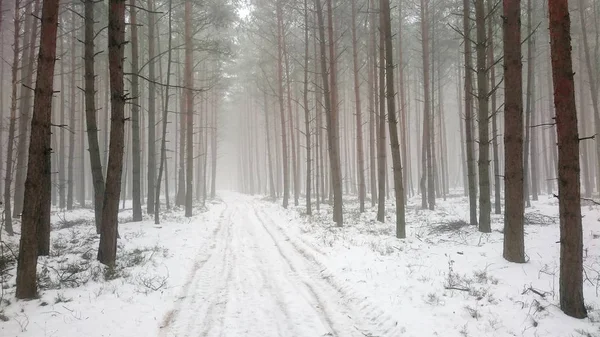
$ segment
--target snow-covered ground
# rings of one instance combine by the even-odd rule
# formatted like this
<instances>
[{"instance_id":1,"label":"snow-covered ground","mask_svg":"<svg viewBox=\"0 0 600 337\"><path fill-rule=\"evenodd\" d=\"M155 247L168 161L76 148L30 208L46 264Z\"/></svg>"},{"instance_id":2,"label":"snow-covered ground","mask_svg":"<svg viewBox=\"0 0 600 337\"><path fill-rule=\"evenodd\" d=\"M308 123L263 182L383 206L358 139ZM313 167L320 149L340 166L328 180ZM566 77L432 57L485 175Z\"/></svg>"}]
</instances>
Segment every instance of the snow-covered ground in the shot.
<instances>
[{"instance_id":1,"label":"snow-covered ground","mask_svg":"<svg viewBox=\"0 0 600 337\"><path fill-rule=\"evenodd\" d=\"M92 210L54 214L52 257L40 259L39 266L43 288L39 299L31 301L14 301L14 277L8 276L0 310L0 336L286 336L348 336L600 336L600 252L597 247L600 235L598 206L585 206L584 211L585 266L586 276L584 291L590 317L581 321L567 317L558 309L558 238L557 201L550 197L542 197L527 210L526 250L529 261L525 264L510 264L502 259L502 216L494 216L493 233L483 235L460 221L468 218L467 199L459 195L439 202L436 211L420 210L418 199L410 199L407 212L407 240L394 239L393 208L389 205L388 223L374 222L375 208L359 215L356 200L345 201L345 226L337 229L330 220L329 206L311 217L305 216L303 205L286 210L262 198L224 192L206 211L189 220L179 212L166 213L161 226L154 226L150 220L139 223L126 223L130 214L123 211L119 247L119 267L109 271L94 261L98 239L90 222Z\"/></svg>"}]
</instances>

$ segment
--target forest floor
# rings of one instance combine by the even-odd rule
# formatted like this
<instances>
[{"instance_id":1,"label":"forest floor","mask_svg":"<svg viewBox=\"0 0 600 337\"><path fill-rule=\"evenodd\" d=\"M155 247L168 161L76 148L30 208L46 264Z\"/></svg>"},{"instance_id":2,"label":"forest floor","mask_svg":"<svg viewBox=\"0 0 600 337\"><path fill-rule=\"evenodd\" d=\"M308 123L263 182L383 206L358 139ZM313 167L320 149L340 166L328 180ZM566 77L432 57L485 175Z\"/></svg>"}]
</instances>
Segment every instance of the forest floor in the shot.
<instances>
[{"instance_id":1,"label":"forest floor","mask_svg":"<svg viewBox=\"0 0 600 337\"><path fill-rule=\"evenodd\" d=\"M502 259L502 215L493 215L493 233L483 235L463 221L468 218L467 198L456 195L439 201L435 211L421 210L419 198L410 198L407 209L407 240L395 239L393 204L388 204L387 223L374 222L376 209L368 207L366 212L360 215L356 199L345 199L345 227L334 227L328 205L308 218L303 204L286 210L263 198L223 192L220 198L189 220L178 210L165 214L161 225L156 227L150 219L140 223L127 222L131 211L121 212L118 266L108 270L94 260L98 239L92 224L93 211L84 209L53 214L52 256L39 258L40 298L30 301L14 301L14 264L9 252L16 249L17 237L4 238L0 262L3 289L0 298L0 336L262 336L302 337L335 336L341 337L380 336L600 336L600 225L600 207L593 205L584 206L585 280L583 289L590 317L580 321L565 316L558 307L558 263L559 251L558 204L553 197L543 196L527 210L526 242L527 264L511 264Z\"/></svg>"}]
</instances>

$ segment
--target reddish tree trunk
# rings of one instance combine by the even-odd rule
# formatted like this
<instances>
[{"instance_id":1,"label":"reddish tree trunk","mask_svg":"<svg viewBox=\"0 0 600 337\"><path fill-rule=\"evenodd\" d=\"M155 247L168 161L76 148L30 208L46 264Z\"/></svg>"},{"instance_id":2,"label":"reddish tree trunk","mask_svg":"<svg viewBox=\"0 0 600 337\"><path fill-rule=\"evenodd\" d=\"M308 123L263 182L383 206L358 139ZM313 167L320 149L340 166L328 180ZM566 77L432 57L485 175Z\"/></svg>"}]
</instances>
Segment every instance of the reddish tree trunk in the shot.
<instances>
[{"instance_id":1,"label":"reddish tree trunk","mask_svg":"<svg viewBox=\"0 0 600 337\"><path fill-rule=\"evenodd\" d=\"M125 43L124 37L125 29L125 0L109 0L108 43L111 101L111 122L109 152L103 208L101 233L98 254L98 260L105 265L114 266L116 260L118 217L121 183L123 167L125 119L124 113L125 103L125 97L123 75L123 66Z\"/></svg>"},{"instance_id":2,"label":"reddish tree trunk","mask_svg":"<svg viewBox=\"0 0 600 337\"><path fill-rule=\"evenodd\" d=\"M38 230L49 236L50 220L51 195L50 191L51 187L51 131L52 117L51 119L54 75L54 68L56 57L56 38L58 26L58 16L59 0L45 0L43 5L41 21L41 31L36 84L34 95L34 103L28 161L28 168L25 183L23 215L18 259L16 297L20 299L33 299L37 294L37 277L36 273L38 250Z\"/></svg>"},{"instance_id":3,"label":"reddish tree trunk","mask_svg":"<svg viewBox=\"0 0 600 337\"><path fill-rule=\"evenodd\" d=\"M583 292L583 249L580 192L579 141L574 86L574 76L572 65L570 23L568 0L553 0L548 3L549 13L552 68L558 145L560 237L561 246L560 251L560 306L565 314L577 318L583 318L587 316L587 311L584 305Z\"/></svg>"}]
</instances>

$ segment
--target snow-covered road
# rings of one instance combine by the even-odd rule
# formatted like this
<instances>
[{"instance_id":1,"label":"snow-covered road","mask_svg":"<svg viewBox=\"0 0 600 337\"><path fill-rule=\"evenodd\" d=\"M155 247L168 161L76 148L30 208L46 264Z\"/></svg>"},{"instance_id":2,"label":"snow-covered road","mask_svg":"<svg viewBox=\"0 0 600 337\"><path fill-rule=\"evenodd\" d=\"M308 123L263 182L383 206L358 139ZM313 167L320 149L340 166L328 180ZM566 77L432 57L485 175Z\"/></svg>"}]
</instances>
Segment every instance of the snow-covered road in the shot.
<instances>
[{"instance_id":1,"label":"snow-covered road","mask_svg":"<svg viewBox=\"0 0 600 337\"><path fill-rule=\"evenodd\" d=\"M259 203L252 199L237 195L229 195L223 199L227 206L220 218L220 223L213 233L211 248L205 256L198 256L182 293L173 310L166 315L159 336L255 336L266 337L273 336L292 337L339 336L343 337L360 336L376 336L370 331L365 330L364 317L360 317L361 308L354 308L352 303L322 272L322 268L306 252L294 245L281 228L273 216L262 211Z\"/></svg>"}]
</instances>

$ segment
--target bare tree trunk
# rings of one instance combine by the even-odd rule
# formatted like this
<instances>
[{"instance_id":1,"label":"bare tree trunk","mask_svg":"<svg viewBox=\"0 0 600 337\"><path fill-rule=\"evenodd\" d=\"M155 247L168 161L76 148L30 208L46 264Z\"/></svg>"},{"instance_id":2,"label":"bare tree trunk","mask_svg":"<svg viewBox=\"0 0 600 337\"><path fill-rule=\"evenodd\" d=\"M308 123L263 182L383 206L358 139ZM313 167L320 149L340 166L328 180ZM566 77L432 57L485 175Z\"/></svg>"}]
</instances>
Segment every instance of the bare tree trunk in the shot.
<instances>
[{"instance_id":1,"label":"bare tree trunk","mask_svg":"<svg viewBox=\"0 0 600 337\"><path fill-rule=\"evenodd\" d=\"M498 112L497 105L496 77L495 54L494 27L496 14L495 11L495 3L491 0L487 0L488 16L487 34L488 44L488 63L490 67L489 73L490 81L490 87L493 91L490 93L491 99L492 141L494 182L494 214L501 214L501 187L500 178L501 174L500 169L499 155L498 132L497 116Z\"/></svg>"},{"instance_id":2,"label":"bare tree trunk","mask_svg":"<svg viewBox=\"0 0 600 337\"><path fill-rule=\"evenodd\" d=\"M85 72L85 106L87 130L87 134L89 146L89 151L93 182L94 192L94 206L95 212L96 230L99 235L100 230L102 211L102 206L104 194L104 180L102 170L98 140L98 133L95 96L96 92L95 85L94 56L94 0L85 0L85 48L84 52Z\"/></svg>"},{"instance_id":3,"label":"bare tree trunk","mask_svg":"<svg viewBox=\"0 0 600 337\"><path fill-rule=\"evenodd\" d=\"M377 171L377 164L376 155L378 147L376 147L376 110L375 97L376 95L374 73L376 66L375 28L375 15L373 12L370 16L370 30L369 34L370 36L368 46L369 46L367 66L368 96L369 126L369 143L370 169L371 205L373 208L378 202Z\"/></svg>"},{"instance_id":4,"label":"bare tree trunk","mask_svg":"<svg viewBox=\"0 0 600 337\"><path fill-rule=\"evenodd\" d=\"M186 109L186 91L182 89L180 96L180 107L179 120L180 124L179 133L179 146L178 169L178 183L176 199L175 203L177 206L181 206L185 205L185 191L186 187L185 178L186 178L185 171L185 159L186 149L185 151L186 142L187 122L185 113ZM186 76L184 75L183 87L185 85L185 80ZM178 69L182 68L178 64Z\"/></svg>"},{"instance_id":5,"label":"bare tree trunk","mask_svg":"<svg viewBox=\"0 0 600 337\"><path fill-rule=\"evenodd\" d=\"M308 76L309 56L309 37L308 14L308 1L304 0L304 43L305 47L304 54L304 77L303 98L305 126L306 148L306 207L307 215L312 215L311 188L311 176L312 178L311 165L312 162L311 157L311 138L310 119L311 121L310 110L308 104L308 86L309 80Z\"/></svg>"},{"instance_id":6,"label":"bare tree trunk","mask_svg":"<svg viewBox=\"0 0 600 337\"><path fill-rule=\"evenodd\" d=\"M148 214L153 214L154 204L156 177L156 135L155 131L156 121L156 99L155 101L156 89L155 81L156 79L155 71L156 43L156 36L155 32L156 28L154 9L154 0L148 0L148 43L148 75L149 79L148 96L148 147L147 185L147 203L146 205Z\"/></svg>"},{"instance_id":7,"label":"bare tree trunk","mask_svg":"<svg viewBox=\"0 0 600 337\"><path fill-rule=\"evenodd\" d=\"M185 69L186 113L187 132L186 135L186 153L187 157L186 168L186 187L185 210L185 217L191 217L193 212L192 207L193 189L192 185L193 177L193 124L193 93L192 89L193 85L193 70L192 59L193 55L192 38L192 26L191 17L192 7L191 0L185 0L185 7L184 19L185 23Z\"/></svg>"},{"instance_id":8,"label":"bare tree trunk","mask_svg":"<svg viewBox=\"0 0 600 337\"><path fill-rule=\"evenodd\" d=\"M356 7L356 0L352 0L352 35L353 57L354 87L356 114L356 145L357 167L358 185L359 209L361 213L365 211L365 198L366 190L365 192L364 161L362 118L360 90L360 79L358 53L356 23L357 8Z\"/></svg>"},{"instance_id":9,"label":"bare tree trunk","mask_svg":"<svg viewBox=\"0 0 600 337\"><path fill-rule=\"evenodd\" d=\"M457 88L458 102L458 107L459 119L462 119L459 123L460 141L461 152L460 157L460 168L462 176L463 190L463 194L467 197L469 192L468 188L467 165L465 150L465 140L464 123L461 121L464 117L463 104L463 92L464 88L462 84L462 78L463 76L461 71L462 67L458 66L458 84Z\"/></svg>"},{"instance_id":10,"label":"bare tree trunk","mask_svg":"<svg viewBox=\"0 0 600 337\"><path fill-rule=\"evenodd\" d=\"M74 185L75 181L74 174L74 167L75 157L74 153L75 147L75 133L76 89L76 43L77 39L75 35L75 29L72 33L70 52L71 56L70 61L70 66L71 78L69 88L70 86L69 111L69 125L70 129L69 138L69 148L67 170L67 210L72 210L74 202ZM71 17L72 24L76 23L76 12L73 10Z\"/></svg>"},{"instance_id":11,"label":"bare tree trunk","mask_svg":"<svg viewBox=\"0 0 600 337\"><path fill-rule=\"evenodd\" d=\"M38 242L40 237L49 244L50 226L50 209L51 205L50 194L51 169L50 165L51 153L51 110L53 93L54 69L56 57L56 38L58 27L58 18L59 0L45 0L42 11L40 44L34 101L33 116L28 161L28 168L26 177L23 213L17 272L16 295L17 299L34 299L37 294L37 280L36 269L39 250Z\"/></svg>"},{"instance_id":12,"label":"bare tree trunk","mask_svg":"<svg viewBox=\"0 0 600 337\"><path fill-rule=\"evenodd\" d=\"M291 88L290 81L291 83L290 72L289 57L287 52L285 28L284 29L283 18L281 20L281 44L285 69L286 85L287 105L289 125L289 131L291 146L292 175L293 179L294 199L294 205L298 206L300 190L299 175L297 163L296 138L294 134L295 127L294 126L294 119L292 111L292 103Z\"/></svg>"},{"instance_id":13,"label":"bare tree trunk","mask_svg":"<svg viewBox=\"0 0 600 337\"><path fill-rule=\"evenodd\" d=\"M399 12L399 20L398 25L399 29L398 36L398 55L399 59L398 68L398 77L400 100L400 118L402 133L401 131L402 162L406 166L403 169L403 187L408 189L409 177L410 177L408 168L409 164L408 158L409 156L408 151L408 132L409 134L407 119L408 110L407 103L405 86L404 63L403 38L403 21L404 19L402 9L402 3L398 2ZM406 199L406 189L404 192L404 196Z\"/></svg>"},{"instance_id":14,"label":"bare tree trunk","mask_svg":"<svg viewBox=\"0 0 600 337\"><path fill-rule=\"evenodd\" d=\"M287 209L289 200L289 161L288 156L287 133L286 129L285 116L283 80L283 33L283 20L282 16L281 1L277 0L276 11L277 11L278 49L277 71L278 77L278 97L280 113L281 130L282 140L283 179L283 207Z\"/></svg>"},{"instance_id":15,"label":"bare tree trunk","mask_svg":"<svg viewBox=\"0 0 600 337\"><path fill-rule=\"evenodd\" d=\"M475 165L474 145L472 124L473 102L473 91L471 71L472 67L472 57L471 34L470 14L471 14L470 6L471 0L463 0L463 25L464 43L465 75L465 131L466 145L467 167L467 172L469 192L470 226L477 226L477 187Z\"/></svg>"},{"instance_id":16,"label":"bare tree trunk","mask_svg":"<svg viewBox=\"0 0 600 337\"><path fill-rule=\"evenodd\" d=\"M478 88L477 92L478 104L479 153L478 165L479 171L479 185L480 189L479 202L480 215L479 220L479 231L486 233L491 232L491 213L490 190L489 159L489 83L487 66L487 40L485 20L486 16L484 0L476 0L475 2L477 41L477 76Z\"/></svg>"},{"instance_id":17,"label":"bare tree trunk","mask_svg":"<svg viewBox=\"0 0 600 337\"><path fill-rule=\"evenodd\" d=\"M333 195L333 219L337 226L342 226L343 222L342 177L340 150L339 111L338 101L337 66L336 38L334 33L333 0L327 0L328 25L329 51L329 73L330 81L329 85L330 89L329 93L331 96L329 113L326 114L329 121L327 124L329 148L330 152L331 191Z\"/></svg>"},{"instance_id":18,"label":"bare tree trunk","mask_svg":"<svg viewBox=\"0 0 600 337\"><path fill-rule=\"evenodd\" d=\"M58 178L59 208L63 211L66 207L66 192L65 190L67 182L65 178L66 164L65 159L66 159L65 126L65 105L66 100L65 74L66 71L65 62L60 62L60 99L61 103L60 112L60 129L58 130L59 134L59 149ZM60 49L60 54L64 54L64 39L59 37Z\"/></svg>"},{"instance_id":19,"label":"bare tree trunk","mask_svg":"<svg viewBox=\"0 0 600 337\"><path fill-rule=\"evenodd\" d=\"M504 35L503 47L504 51L504 94L505 98L504 115L505 129L504 134L505 156L505 206L504 247L503 256L507 261L521 263L525 262L524 245L524 188L523 135L523 104L522 100L523 86L522 80L521 29L521 0L504 0L504 21L503 25Z\"/></svg>"},{"instance_id":20,"label":"bare tree trunk","mask_svg":"<svg viewBox=\"0 0 600 337\"><path fill-rule=\"evenodd\" d=\"M19 34L21 25L20 14L20 0L15 0L14 19L13 57L11 71L11 97L10 114L7 149L5 176L4 191L4 215L5 229L11 237L13 234L11 203L12 199L11 190L13 167L13 153L15 146L15 139L17 100L17 92L19 63L20 43Z\"/></svg>"},{"instance_id":21,"label":"bare tree trunk","mask_svg":"<svg viewBox=\"0 0 600 337\"><path fill-rule=\"evenodd\" d=\"M131 79L132 100L131 111L132 133L132 211L133 221L142 221L141 194L141 155L140 132L140 108L139 104L140 100L139 83L139 79L137 75L139 74L139 47L138 38L137 15L136 0L130 0L131 40L131 71L133 75Z\"/></svg>"},{"instance_id":22,"label":"bare tree trunk","mask_svg":"<svg viewBox=\"0 0 600 337\"><path fill-rule=\"evenodd\" d=\"M168 37L168 44L167 49L168 53L167 60L167 65L166 80L164 104L162 118L162 129L161 148L158 174L155 192L154 216L155 224L160 224L160 197L161 183L166 164L166 142L168 119L169 97L169 91L171 72L172 46L172 0L169 0L168 5L168 24L169 30L167 35Z\"/></svg>"},{"instance_id":23,"label":"bare tree trunk","mask_svg":"<svg viewBox=\"0 0 600 337\"><path fill-rule=\"evenodd\" d=\"M423 103L424 103L423 126L423 170L421 180L422 207L432 210L435 208L435 199L433 165L431 137L431 111L432 113L430 98L430 66L429 35L428 12L426 0L421 0L420 13L421 23L422 45L424 95Z\"/></svg>"},{"instance_id":24,"label":"bare tree trunk","mask_svg":"<svg viewBox=\"0 0 600 337\"><path fill-rule=\"evenodd\" d=\"M34 15L38 16L40 0L35 0L33 11L31 11L31 2L26 5L26 21L25 25L23 50L21 67L22 71L22 87L19 105L19 130L17 150L17 160L15 176L14 206L13 213L13 217L20 217L23 210L24 194L25 183L27 167L27 144L30 118L32 90L33 84L33 77L35 61L35 43L38 33L38 22Z\"/></svg>"},{"instance_id":25,"label":"bare tree trunk","mask_svg":"<svg viewBox=\"0 0 600 337\"><path fill-rule=\"evenodd\" d=\"M111 267L115 266L118 232L118 216L123 166L125 117L124 113L125 103L125 97L123 75L123 70L125 42L125 0L109 0L108 42L111 98L111 123L109 153L103 209L100 241L98 253L98 260L102 263Z\"/></svg>"},{"instance_id":26,"label":"bare tree trunk","mask_svg":"<svg viewBox=\"0 0 600 337\"><path fill-rule=\"evenodd\" d=\"M378 195L379 197L378 202L377 221L381 222L385 221L386 182L386 169L387 161L385 121L385 38L381 23L381 8L378 9L380 13L379 22L379 52L378 56L379 62L375 64L375 69L374 73L378 80L378 101L379 105L378 128ZM375 21L373 21L373 25L375 25ZM377 75L377 69L379 73Z\"/></svg>"},{"instance_id":27,"label":"bare tree trunk","mask_svg":"<svg viewBox=\"0 0 600 337\"><path fill-rule=\"evenodd\" d=\"M269 194L271 199L275 200L276 196L275 185L275 180L274 176L275 176L273 164L271 145L270 129L269 116L268 102L267 98L267 94L265 91L263 94L264 109L265 117L265 126L267 158L269 183Z\"/></svg>"},{"instance_id":28,"label":"bare tree trunk","mask_svg":"<svg viewBox=\"0 0 600 337\"><path fill-rule=\"evenodd\" d=\"M331 99L337 97L330 89L329 76L327 69L327 52L325 42L325 25L323 15L323 8L320 0L315 0L316 5L319 30L321 72L324 97L327 133L329 145L329 154L332 179L332 189L334 196L333 219L338 226L342 226L343 222L342 205L342 188L339 151L338 128L338 121L337 110L334 106L336 102ZM335 56L333 52L333 44L332 7L331 0L326 0L328 8L328 28L330 57L331 85L333 89L335 86Z\"/></svg>"},{"instance_id":29,"label":"bare tree trunk","mask_svg":"<svg viewBox=\"0 0 600 337\"><path fill-rule=\"evenodd\" d=\"M215 105L212 114L214 114L212 118L213 122L212 126L213 128L211 143L211 152L212 156L211 165L211 172L212 176L211 183L211 190L210 195L211 199L214 199L216 195L216 189L217 167L218 133L218 121L217 117L218 105L218 98L215 98ZM265 112L267 108L265 105Z\"/></svg>"},{"instance_id":30,"label":"bare tree trunk","mask_svg":"<svg viewBox=\"0 0 600 337\"><path fill-rule=\"evenodd\" d=\"M394 70L393 60L392 35L389 0L380 0L380 4L382 16L382 28L385 33L386 69L386 80L387 84L386 93L388 113L388 122L391 145L391 151L393 163L393 169L394 177L393 177L396 202L396 238L406 238L405 224L404 191L400 151L400 147L397 129L397 120L395 106L393 68Z\"/></svg>"},{"instance_id":31,"label":"bare tree trunk","mask_svg":"<svg viewBox=\"0 0 600 337\"><path fill-rule=\"evenodd\" d=\"M530 177L531 173L530 168L530 155L531 133L531 124L532 106L534 98L533 96L534 72L535 62L534 39L533 34L534 34L532 22L532 6L531 4L532 0L527 0L527 25L528 35L530 35L527 40L527 80L526 95L525 118L524 160L524 196L526 204L526 207L531 207L530 196L530 189L531 181Z\"/></svg>"},{"instance_id":32,"label":"bare tree trunk","mask_svg":"<svg viewBox=\"0 0 600 337\"><path fill-rule=\"evenodd\" d=\"M580 197L579 136L577 130L577 121L571 51L570 21L568 4L568 0L556 0L548 2L550 29L552 67L558 141L559 180L559 205L561 242L560 257L560 307L567 315L577 318L583 318L587 316L587 311L584 305L583 292L583 247Z\"/></svg>"}]
</instances>

